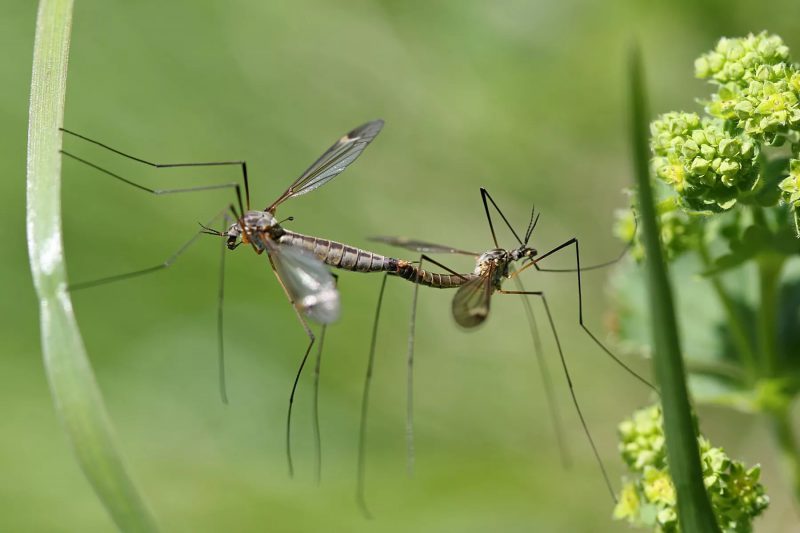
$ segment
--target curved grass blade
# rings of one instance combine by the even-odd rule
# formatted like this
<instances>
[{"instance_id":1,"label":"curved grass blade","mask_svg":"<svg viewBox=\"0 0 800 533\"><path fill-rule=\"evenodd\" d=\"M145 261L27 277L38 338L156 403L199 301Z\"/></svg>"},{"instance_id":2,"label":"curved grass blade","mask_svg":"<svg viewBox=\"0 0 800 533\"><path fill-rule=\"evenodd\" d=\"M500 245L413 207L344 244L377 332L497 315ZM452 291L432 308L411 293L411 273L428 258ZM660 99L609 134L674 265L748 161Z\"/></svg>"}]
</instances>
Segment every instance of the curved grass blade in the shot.
<instances>
[{"instance_id":1,"label":"curved grass blade","mask_svg":"<svg viewBox=\"0 0 800 533\"><path fill-rule=\"evenodd\" d=\"M113 432L78 329L67 288L61 231L60 199L61 133L58 128L62 125L73 0L42 0L39 5L36 24L29 119L27 166L27 237L32 274L40 305L41 335L45 369L56 409L70 440L82 469L117 526L124 531L148 532L158 530L153 517L129 476L114 442Z\"/></svg>"},{"instance_id":2,"label":"curved grass blade","mask_svg":"<svg viewBox=\"0 0 800 533\"><path fill-rule=\"evenodd\" d=\"M682 532L719 532L703 482L696 430L689 401L671 288L659 240L659 230L650 182L647 113L641 61L638 47L634 47L629 57L629 80L630 84L632 152L646 257L645 266L652 324L655 372L661 395L669 470L677 492L678 518Z\"/></svg>"}]
</instances>

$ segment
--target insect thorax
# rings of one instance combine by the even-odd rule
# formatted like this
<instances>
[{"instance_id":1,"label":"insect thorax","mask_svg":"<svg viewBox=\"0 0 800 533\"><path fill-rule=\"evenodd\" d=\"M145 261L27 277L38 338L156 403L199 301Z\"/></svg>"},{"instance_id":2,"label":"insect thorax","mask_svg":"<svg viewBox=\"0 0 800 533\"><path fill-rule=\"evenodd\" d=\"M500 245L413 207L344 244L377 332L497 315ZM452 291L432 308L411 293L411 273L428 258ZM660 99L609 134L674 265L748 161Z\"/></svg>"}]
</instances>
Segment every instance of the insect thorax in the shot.
<instances>
[{"instance_id":1,"label":"insect thorax","mask_svg":"<svg viewBox=\"0 0 800 533\"><path fill-rule=\"evenodd\" d=\"M270 213L266 211L258 211L252 210L245 213L241 220L234 225L242 235L242 241L251 243L259 250L264 250L267 246L266 242L269 238L275 240L283 230L278 224L276 218Z\"/></svg>"},{"instance_id":2,"label":"insect thorax","mask_svg":"<svg viewBox=\"0 0 800 533\"><path fill-rule=\"evenodd\" d=\"M474 274L481 276L487 275L487 273L490 269L493 270L494 284L498 285L502 279L508 275L508 269L510 258L508 251L501 249L494 249L483 253L479 257L476 263Z\"/></svg>"}]
</instances>

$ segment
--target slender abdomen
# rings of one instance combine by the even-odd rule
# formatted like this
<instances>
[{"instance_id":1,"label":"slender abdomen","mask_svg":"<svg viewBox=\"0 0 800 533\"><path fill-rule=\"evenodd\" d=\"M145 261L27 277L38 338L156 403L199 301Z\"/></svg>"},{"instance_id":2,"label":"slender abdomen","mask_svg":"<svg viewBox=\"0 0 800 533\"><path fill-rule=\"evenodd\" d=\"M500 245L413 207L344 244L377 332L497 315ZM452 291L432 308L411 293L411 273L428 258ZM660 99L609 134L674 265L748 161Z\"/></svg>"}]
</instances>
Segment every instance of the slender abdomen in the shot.
<instances>
[{"instance_id":1,"label":"slender abdomen","mask_svg":"<svg viewBox=\"0 0 800 533\"><path fill-rule=\"evenodd\" d=\"M407 261L389 257L334 241L301 234L285 230L278 240L280 244L301 248L310 252L326 264L333 267L356 272L386 272L400 277L414 283L435 288L456 288L477 277L474 273L456 274L443 274L426 271Z\"/></svg>"},{"instance_id":2,"label":"slender abdomen","mask_svg":"<svg viewBox=\"0 0 800 533\"><path fill-rule=\"evenodd\" d=\"M409 281L434 288L454 288L462 286L476 277L474 273L456 274L442 274L427 271L407 262L403 261L398 266L396 274L397 275Z\"/></svg>"},{"instance_id":3,"label":"slender abdomen","mask_svg":"<svg viewBox=\"0 0 800 533\"><path fill-rule=\"evenodd\" d=\"M282 244L304 249L312 253L326 264L333 267L356 272L397 272L399 264L404 262L338 242L306 235L285 230L277 241Z\"/></svg>"}]
</instances>

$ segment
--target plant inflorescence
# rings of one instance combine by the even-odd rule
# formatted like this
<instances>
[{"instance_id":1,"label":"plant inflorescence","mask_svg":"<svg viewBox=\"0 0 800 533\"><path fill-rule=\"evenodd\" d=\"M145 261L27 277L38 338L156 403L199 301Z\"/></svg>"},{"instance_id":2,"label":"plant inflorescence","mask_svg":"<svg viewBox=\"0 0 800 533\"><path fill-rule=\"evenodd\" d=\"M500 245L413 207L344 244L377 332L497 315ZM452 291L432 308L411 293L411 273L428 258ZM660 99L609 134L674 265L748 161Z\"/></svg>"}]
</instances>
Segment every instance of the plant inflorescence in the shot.
<instances>
[{"instance_id":1,"label":"plant inflorescence","mask_svg":"<svg viewBox=\"0 0 800 533\"><path fill-rule=\"evenodd\" d=\"M632 524L657 528L665 533L679 531L676 507L676 493L668 468L661 409L657 404L635 412L631 418L619 424L620 454L634 477L626 481L620 493L618 503L614 511L614 518L627 520ZM712 446L706 438L699 436L698 441L701 457L704 484L709 495L716 520L724 532L747 532L752 530L752 520L767 508L769 500L759 479L760 471L759 466L748 468L741 462L730 459L722 448Z\"/></svg>"},{"instance_id":2,"label":"plant inflorescence","mask_svg":"<svg viewBox=\"0 0 800 533\"><path fill-rule=\"evenodd\" d=\"M697 99L702 110L665 112L650 123L650 164L662 250L670 268L692 400L721 405L767 418L796 499L800 502L800 443L791 425L790 406L800 392L800 273L800 97L800 65L792 60L789 48L779 36L764 32L739 38L724 38L694 62L695 76L708 81L712 92ZM660 410L653 408L638 413L621 427L623 457L637 477L623 488L616 515L641 524L648 523L664 531L675 531L675 492L667 469ZM699 442L706 485L720 528L726 531L749 531L749 521L768 504L758 480L758 467L747 469L701 438ZM644 297L644 279L636 265L645 255L632 210L620 213L614 230L621 239L631 243L634 261L620 266L614 285L620 340L629 347L651 351L645 319L651 311Z\"/></svg>"}]
</instances>

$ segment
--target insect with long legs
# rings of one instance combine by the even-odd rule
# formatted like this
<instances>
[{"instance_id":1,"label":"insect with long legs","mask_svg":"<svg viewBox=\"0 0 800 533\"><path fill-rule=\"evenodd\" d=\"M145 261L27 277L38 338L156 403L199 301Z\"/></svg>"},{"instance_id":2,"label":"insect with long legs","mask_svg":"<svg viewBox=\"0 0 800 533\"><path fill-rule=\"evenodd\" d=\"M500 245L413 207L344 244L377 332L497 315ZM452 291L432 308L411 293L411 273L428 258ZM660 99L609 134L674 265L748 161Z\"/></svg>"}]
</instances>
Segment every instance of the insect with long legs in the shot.
<instances>
[{"instance_id":1,"label":"insect with long legs","mask_svg":"<svg viewBox=\"0 0 800 533\"><path fill-rule=\"evenodd\" d=\"M306 319L323 324L315 372L315 402L317 393L321 347L327 325L339 317L339 297L334 276L328 271L327 266L358 272L396 271L408 263L347 245L290 231L284 228L275 216L277 208L285 201L317 189L335 177L354 161L381 130L384 121L376 120L358 127L339 139L264 210L251 210L247 167L244 161L160 164L136 157L66 129L61 130L68 134L140 163L157 168L194 167L236 165L242 170L242 184L234 183L176 189L150 189L66 151L63 154L133 187L155 195L182 193L232 188L236 195L236 203L228 206L215 217L165 261L155 266L126 273L71 285L72 291L143 275L167 268L203 234L223 237L226 249L234 250L242 244L249 244L257 254L266 254L279 283L290 301L309 340L292 386L287 415L286 438L287 460L291 475L293 471L291 448L291 412L298 381L316 338ZM224 373L224 352L222 340L223 320L222 312L224 261L224 252L221 269L218 316L220 390L223 401L227 401ZM314 403L315 434L317 438L317 470L319 475L319 439L317 407ZM217 230L209 226L223 218L223 230ZM233 214L234 222L229 225L228 210ZM242 188L246 199L243 203Z\"/></svg>"},{"instance_id":2,"label":"insect with long legs","mask_svg":"<svg viewBox=\"0 0 800 533\"><path fill-rule=\"evenodd\" d=\"M517 233L487 191L481 187L481 197L495 248L479 254L452 247L398 237L374 237L373 240L420 252L419 267L414 268L410 275L398 274L415 283L411 315L408 355L407 410L407 438L409 469L413 463L413 380L414 327L419 286L457 289L452 302L452 314L457 324L465 329L472 329L483 323L489 315L491 296L495 293L521 296L533 338L534 348L543 376L545 388L557 434L563 446L555 403L541 356L540 342L528 296L540 297L555 342L572 401L611 496L615 498L612 486L577 399L562 347L544 291L526 291L518 274L532 266L541 272L571 272L576 274L578 294L578 321L581 328L601 350L618 365L654 391L654 387L610 351L584 323L581 272L604 267L616 262L627 252L627 246L615 260L581 268L578 238L572 238L542 254L528 244L540 217L533 208L523 240ZM364 497L366 424L369 389L373 369L376 337L386 277L384 277L378 300L362 401L362 415L359 447L357 499L364 513L369 516ZM476 265L472 272L460 273L429 257L429 253L461 254L475 257ZM539 262L574 245L576 269L551 269L539 267ZM493 206L517 241L518 247L510 249L499 248L489 205ZM446 274L434 273L422 269L425 260L445 270ZM506 279L513 279L517 290L505 290L502 286Z\"/></svg>"}]
</instances>

